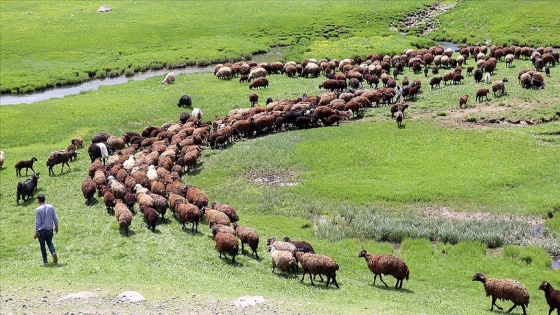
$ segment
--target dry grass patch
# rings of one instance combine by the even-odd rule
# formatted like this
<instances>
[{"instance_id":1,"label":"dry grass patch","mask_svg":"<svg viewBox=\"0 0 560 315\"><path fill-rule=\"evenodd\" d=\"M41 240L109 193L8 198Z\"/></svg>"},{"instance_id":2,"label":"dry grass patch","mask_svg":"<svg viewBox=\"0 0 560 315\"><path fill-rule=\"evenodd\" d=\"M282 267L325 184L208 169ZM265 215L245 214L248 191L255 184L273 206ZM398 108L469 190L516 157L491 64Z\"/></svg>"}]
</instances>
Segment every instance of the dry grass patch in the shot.
<instances>
[{"instance_id":1,"label":"dry grass patch","mask_svg":"<svg viewBox=\"0 0 560 315\"><path fill-rule=\"evenodd\" d=\"M282 187L291 187L301 183L295 180L296 172L291 170L279 171L268 171L250 170L247 175L247 179L252 182L257 183L273 186Z\"/></svg>"}]
</instances>

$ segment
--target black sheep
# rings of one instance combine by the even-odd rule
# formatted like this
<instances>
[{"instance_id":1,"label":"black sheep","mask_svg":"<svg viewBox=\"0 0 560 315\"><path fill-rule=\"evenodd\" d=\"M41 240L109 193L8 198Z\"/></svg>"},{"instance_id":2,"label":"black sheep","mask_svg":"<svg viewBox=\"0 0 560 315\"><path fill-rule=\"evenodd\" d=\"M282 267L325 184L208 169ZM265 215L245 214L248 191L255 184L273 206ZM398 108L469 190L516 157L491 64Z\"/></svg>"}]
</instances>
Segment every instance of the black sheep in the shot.
<instances>
[{"instance_id":1,"label":"black sheep","mask_svg":"<svg viewBox=\"0 0 560 315\"><path fill-rule=\"evenodd\" d=\"M38 184L39 173L34 173L31 179L27 179L27 180L23 182L19 182L17 186L17 197L16 201L18 205L21 198L24 202L28 200L34 196L34 192L37 188Z\"/></svg>"},{"instance_id":2,"label":"black sheep","mask_svg":"<svg viewBox=\"0 0 560 315\"><path fill-rule=\"evenodd\" d=\"M29 160L25 160L17 162L15 165L16 172L16 176L20 177L21 175L21 171L24 167L26 170L26 176L28 175L28 171L29 167L35 174L33 167L34 162L38 160L34 157L33 158Z\"/></svg>"},{"instance_id":3,"label":"black sheep","mask_svg":"<svg viewBox=\"0 0 560 315\"><path fill-rule=\"evenodd\" d=\"M482 80L483 76L483 72L481 68L478 68L478 69L474 71L474 78L476 83L480 83Z\"/></svg>"},{"instance_id":4,"label":"black sheep","mask_svg":"<svg viewBox=\"0 0 560 315\"><path fill-rule=\"evenodd\" d=\"M90 145L88 149L88 153L90 157L92 164L95 159L100 158L102 161L104 166L106 161L107 156L111 154L112 153L109 147L106 143L102 142L100 143L94 143Z\"/></svg>"},{"instance_id":5,"label":"black sheep","mask_svg":"<svg viewBox=\"0 0 560 315\"><path fill-rule=\"evenodd\" d=\"M191 108L192 106L192 101L190 96L188 95L182 95L180 99L177 104L178 107L186 107Z\"/></svg>"}]
</instances>

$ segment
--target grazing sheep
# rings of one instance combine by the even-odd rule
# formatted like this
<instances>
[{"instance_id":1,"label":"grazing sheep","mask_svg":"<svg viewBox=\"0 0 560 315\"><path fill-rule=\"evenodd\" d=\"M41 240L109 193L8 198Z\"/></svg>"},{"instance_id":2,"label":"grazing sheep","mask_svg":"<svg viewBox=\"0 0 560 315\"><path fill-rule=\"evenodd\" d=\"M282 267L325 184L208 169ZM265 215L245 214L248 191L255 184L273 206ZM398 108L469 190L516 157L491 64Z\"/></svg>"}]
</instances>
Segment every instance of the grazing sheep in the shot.
<instances>
[{"instance_id":1,"label":"grazing sheep","mask_svg":"<svg viewBox=\"0 0 560 315\"><path fill-rule=\"evenodd\" d=\"M151 229L152 232L155 232L155 230L157 222L159 215L157 211L153 208L149 206L143 205L140 204L140 209L146 221L148 229Z\"/></svg>"},{"instance_id":2,"label":"grazing sheep","mask_svg":"<svg viewBox=\"0 0 560 315\"><path fill-rule=\"evenodd\" d=\"M5 159L4 155L5 153L4 151L0 151L0 168L1 170L3 168L3 164Z\"/></svg>"},{"instance_id":3,"label":"grazing sheep","mask_svg":"<svg viewBox=\"0 0 560 315\"><path fill-rule=\"evenodd\" d=\"M161 83L162 84L171 84L175 82L175 79L176 77L174 72L169 72L165 77Z\"/></svg>"},{"instance_id":4,"label":"grazing sheep","mask_svg":"<svg viewBox=\"0 0 560 315\"><path fill-rule=\"evenodd\" d=\"M25 202L34 196L34 191L37 190L38 184L38 180L40 173L34 173L31 178L17 184L17 196L16 203L19 204L19 200L21 199Z\"/></svg>"},{"instance_id":5,"label":"grazing sheep","mask_svg":"<svg viewBox=\"0 0 560 315\"><path fill-rule=\"evenodd\" d=\"M61 173L63 172L64 165L67 165L69 170L71 170L69 163L68 163L72 156L77 156L77 153L74 151L56 151L51 153L47 160L46 164L47 168L48 166L49 176L54 176L54 174L53 167L58 164L62 164Z\"/></svg>"},{"instance_id":6,"label":"grazing sheep","mask_svg":"<svg viewBox=\"0 0 560 315\"><path fill-rule=\"evenodd\" d=\"M266 77L267 73L266 69L265 69L262 67L257 67L255 68L254 68L249 72L248 79L249 82L254 79L256 79L262 77Z\"/></svg>"},{"instance_id":7,"label":"grazing sheep","mask_svg":"<svg viewBox=\"0 0 560 315\"><path fill-rule=\"evenodd\" d=\"M259 234L255 231L249 227L236 225L238 224L233 222L233 226L235 233L241 241L242 247L241 251L244 252L244 244L248 244L251 249L253 254L255 254L257 260L259 260L258 254Z\"/></svg>"},{"instance_id":8,"label":"grazing sheep","mask_svg":"<svg viewBox=\"0 0 560 315\"><path fill-rule=\"evenodd\" d=\"M276 267L286 272L290 273L292 270L294 274L297 272L297 262L294 256L291 252L286 251L278 250L273 246L271 246L270 249L272 265L272 271L274 274Z\"/></svg>"},{"instance_id":9,"label":"grazing sheep","mask_svg":"<svg viewBox=\"0 0 560 315\"><path fill-rule=\"evenodd\" d=\"M468 106L467 103L469 96L470 95L466 94L460 98L459 103L459 108L462 108L464 104L465 108Z\"/></svg>"},{"instance_id":10,"label":"grazing sheep","mask_svg":"<svg viewBox=\"0 0 560 315\"><path fill-rule=\"evenodd\" d=\"M24 167L26 170L26 176L28 175L28 171L29 167L35 174L33 167L34 162L38 160L34 157L29 160L25 160L17 162L15 165L16 172L16 176L21 177L21 171Z\"/></svg>"},{"instance_id":11,"label":"grazing sheep","mask_svg":"<svg viewBox=\"0 0 560 315\"><path fill-rule=\"evenodd\" d=\"M495 97L497 91L500 91L501 94L499 95L504 95L506 92L506 83L508 82L507 78L505 78L502 80L496 81L492 83L492 89Z\"/></svg>"},{"instance_id":12,"label":"grazing sheep","mask_svg":"<svg viewBox=\"0 0 560 315\"><path fill-rule=\"evenodd\" d=\"M560 315L560 290L555 290L550 283L544 281L543 280L538 289L544 291L545 296L547 303L549 306L549 311L548 315L550 315L555 308L557 310L557 314Z\"/></svg>"},{"instance_id":13,"label":"grazing sheep","mask_svg":"<svg viewBox=\"0 0 560 315\"><path fill-rule=\"evenodd\" d=\"M250 89L255 88L259 89L262 87L268 87L269 85L269 80L264 77L259 77L254 80L254 81L250 83L249 88Z\"/></svg>"},{"instance_id":14,"label":"grazing sheep","mask_svg":"<svg viewBox=\"0 0 560 315\"><path fill-rule=\"evenodd\" d=\"M482 102L482 98L484 97L488 102L488 99L487 94L489 93L489 89L483 88L478 90L477 89L476 96L476 101Z\"/></svg>"},{"instance_id":15,"label":"grazing sheep","mask_svg":"<svg viewBox=\"0 0 560 315\"><path fill-rule=\"evenodd\" d=\"M233 76L233 73L231 67L226 66L222 66L224 67L221 67L216 71L215 76L220 79L226 80L230 80Z\"/></svg>"},{"instance_id":16,"label":"grazing sheep","mask_svg":"<svg viewBox=\"0 0 560 315\"><path fill-rule=\"evenodd\" d=\"M472 277L472 281L479 281L483 283L487 296L492 296L491 312L495 306L500 310L504 309L496 304L496 299L509 300L515 304L507 311L509 313L518 306L522 307L524 315L526 314L526 307L528 307L530 297L528 292L524 285L515 280L509 279L503 279L489 278L487 279L485 275L481 273L477 273Z\"/></svg>"},{"instance_id":17,"label":"grazing sheep","mask_svg":"<svg viewBox=\"0 0 560 315\"><path fill-rule=\"evenodd\" d=\"M292 244L298 249L296 250L306 253L316 254L311 244L307 242L303 241L292 241L289 237L285 237L282 241L287 242Z\"/></svg>"},{"instance_id":18,"label":"grazing sheep","mask_svg":"<svg viewBox=\"0 0 560 315\"><path fill-rule=\"evenodd\" d=\"M186 197L189 202L196 205L197 206L201 209L202 209L207 206L208 206L208 198L206 194L199 189L194 186L190 185L186 185Z\"/></svg>"},{"instance_id":19,"label":"grazing sheep","mask_svg":"<svg viewBox=\"0 0 560 315\"><path fill-rule=\"evenodd\" d=\"M336 272L339 268L338 264L331 258L325 255L305 253L298 251L295 254L297 260L301 265L303 272L302 278L300 282L303 282L306 273L309 273L311 284L314 285L313 278L314 275L325 275L327 278L326 286L327 288L331 280L334 285L338 288L340 288L336 280Z\"/></svg>"},{"instance_id":20,"label":"grazing sheep","mask_svg":"<svg viewBox=\"0 0 560 315\"><path fill-rule=\"evenodd\" d=\"M178 218L182 225L182 229L186 229L185 224L188 222L192 224L191 229L198 232L198 224L200 220L200 209L195 205L188 203L184 203L176 200L176 205L175 212Z\"/></svg>"},{"instance_id":21,"label":"grazing sheep","mask_svg":"<svg viewBox=\"0 0 560 315\"><path fill-rule=\"evenodd\" d=\"M228 233L217 233L214 238L215 239L216 247L220 254L220 259L223 253L226 260L227 258L226 253L232 256L232 264L235 264L235 257L238 253L239 249L237 237L235 235Z\"/></svg>"},{"instance_id":22,"label":"grazing sheep","mask_svg":"<svg viewBox=\"0 0 560 315\"><path fill-rule=\"evenodd\" d=\"M82 193L84 197L86 200L86 205L88 205L88 207L92 198L93 200L96 190L96 185L92 178L93 177L87 177L83 182L81 186Z\"/></svg>"},{"instance_id":23,"label":"grazing sheep","mask_svg":"<svg viewBox=\"0 0 560 315\"><path fill-rule=\"evenodd\" d=\"M186 107L191 108L192 106L192 100L190 96L188 95L182 95L178 102L177 101L177 106L180 107Z\"/></svg>"},{"instance_id":24,"label":"grazing sheep","mask_svg":"<svg viewBox=\"0 0 560 315\"><path fill-rule=\"evenodd\" d=\"M119 229L124 229L127 237L129 234L129 227L131 223L133 218L133 214L132 213L124 203L120 200L116 200L115 211L115 217L117 221L119 224Z\"/></svg>"},{"instance_id":25,"label":"grazing sheep","mask_svg":"<svg viewBox=\"0 0 560 315\"><path fill-rule=\"evenodd\" d=\"M367 252L366 250L362 250L357 257L364 257L370 270L374 275L374 280L373 285L375 285L376 278L379 275L381 282L387 287L389 286L382 280L382 275L390 275L396 278L397 280L395 287L395 289L401 289L404 279L409 280L409 270L405 262L400 258L396 256L383 254L379 255L372 254Z\"/></svg>"},{"instance_id":26,"label":"grazing sheep","mask_svg":"<svg viewBox=\"0 0 560 315\"><path fill-rule=\"evenodd\" d=\"M223 205L216 202L212 202L211 207L213 209L222 212L227 215L231 222L232 223L239 221L239 218L234 207L230 205L224 204Z\"/></svg>"},{"instance_id":27,"label":"grazing sheep","mask_svg":"<svg viewBox=\"0 0 560 315\"><path fill-rule=\"evenodd\" d=\"M258 99L259 97L257 93L251 92L249 95L249 100L252 108L254 106L258 103Z\"/></svg>"}]
</instances>

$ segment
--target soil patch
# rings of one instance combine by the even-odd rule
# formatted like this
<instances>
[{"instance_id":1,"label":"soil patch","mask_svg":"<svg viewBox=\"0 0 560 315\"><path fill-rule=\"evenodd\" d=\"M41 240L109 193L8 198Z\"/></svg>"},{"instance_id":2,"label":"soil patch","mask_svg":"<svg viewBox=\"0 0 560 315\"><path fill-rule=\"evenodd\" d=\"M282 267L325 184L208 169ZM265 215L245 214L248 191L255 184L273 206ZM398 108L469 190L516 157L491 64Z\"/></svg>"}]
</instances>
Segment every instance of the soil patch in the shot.
<instances>
[{"instance_id":1,"label":"soil patch","mask_svg":"<svg viewBox=\"0 0 560 315\"><path fill-rule=\"evenodd\" d=\"M274 172L276 171L270 171L268 172L264 171L252 170L248 172L247 177L249 181L273 186L284 187L292 187L300 183L294 179L296 172L289 170Z\"/></svg>"},{"instance_id":2,"label":"soil patch","mask_svg":"<svg viewBox=\"0 0 560 315\"><path fill-rule=\"evenodd\" d=\"M425 10L411 13L401 20L396 25L394 24L390 26L390 30L398 31L405 36L411 28L417 29L417 34L426 34L431 32L439 27L440 21L434 18L439 15L448 11L455 7L456 3L453 3L448 5L444 5L439 2L435 2L430 7Z\"/></svg>"}]
</instances>

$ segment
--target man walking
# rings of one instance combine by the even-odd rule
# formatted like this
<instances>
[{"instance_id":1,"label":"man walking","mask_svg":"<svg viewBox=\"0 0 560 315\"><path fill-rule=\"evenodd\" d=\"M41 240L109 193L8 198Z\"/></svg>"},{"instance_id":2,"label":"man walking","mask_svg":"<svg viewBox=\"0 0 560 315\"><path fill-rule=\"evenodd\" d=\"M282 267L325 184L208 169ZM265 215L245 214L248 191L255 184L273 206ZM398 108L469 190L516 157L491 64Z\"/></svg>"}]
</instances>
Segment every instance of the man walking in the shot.
<instances>
[{"instance_id":1,"label":"man walking","mask_svg":"<svg viewBox=\"0 0 560 315\"><path fill-rule=\"evenodd\" d=\"M58 259L52 239L53 237L53 226L55 233L58 233L58 218L57 218L54 206L46 203L44 194L39 194L37 198L40 205L36 208L35 213L36 218L34 238L39 240L41 252L42 254L43 264L47 264L47 254L45 244L47 245L53 258L53 263L57 264Z\"/></svg>"}]
</instances>

